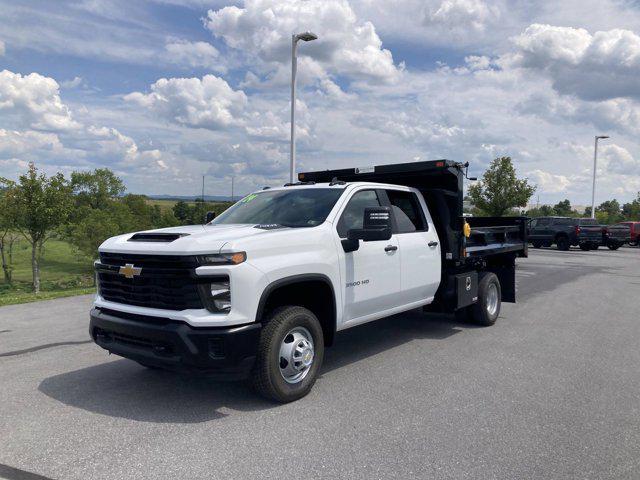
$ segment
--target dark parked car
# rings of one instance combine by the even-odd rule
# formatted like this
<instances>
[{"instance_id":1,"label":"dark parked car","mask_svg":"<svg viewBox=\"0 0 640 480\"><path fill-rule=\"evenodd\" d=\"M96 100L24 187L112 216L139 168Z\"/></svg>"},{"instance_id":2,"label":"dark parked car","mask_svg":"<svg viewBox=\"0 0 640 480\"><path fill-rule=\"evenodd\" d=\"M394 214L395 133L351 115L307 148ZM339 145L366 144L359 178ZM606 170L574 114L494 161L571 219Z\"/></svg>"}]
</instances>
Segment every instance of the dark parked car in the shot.
<instances>
[{"instance_id":1,"label":"dark parked car","mask_svg":"<svg viewBox=\"0 0 640 480\"><path fill-rule=\"evenodd\" d=\"M555 244L559 250L567 250L572 246L578 246L583 250L597 249L603 242L603 227L599 225L595 219L585 218L557 217L539 217L531 220L529 226L529 241L535 248L539 248L543 246L547 247Z\"/></svg>"},{"instance_id":2,"label":"dark parked car","mask_svg":"<svg viewBox=\"0 0 640 480\"><path fill-rule=\"evenodd\" d=\"M620 223L606 227L604 231L604 243L610 250L616 250L626 243L631 243L631 226L627 223Z\"/></svg>"}]
</instances>

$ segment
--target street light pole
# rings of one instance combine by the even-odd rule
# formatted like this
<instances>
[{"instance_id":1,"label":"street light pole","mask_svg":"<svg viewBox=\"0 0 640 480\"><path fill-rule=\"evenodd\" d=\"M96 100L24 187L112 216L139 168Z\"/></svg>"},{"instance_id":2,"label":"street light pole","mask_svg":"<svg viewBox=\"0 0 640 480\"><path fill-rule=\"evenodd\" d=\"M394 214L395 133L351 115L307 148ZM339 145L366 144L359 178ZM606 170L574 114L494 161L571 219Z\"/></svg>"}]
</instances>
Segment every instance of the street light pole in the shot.
<instances>
[{"instance_id":1,"label":"street light pole","mask_svg":"<svg viewBox=\"0 0 640 480\"><path fill-rule=\"evenodd\" d=\"M591 214L591 219L595 218L595 195L596 179L597 163L598 141L601 139L606 139L611 137L602 135L600 136L595 136L594 153L593 179L592 182L592 191Z\"/></svg>"},{"instance_id":2,"label":"street light pole","mask_svg":"<svg viewBox=\"0 0 640 480\"><path fill-rule=\"evenodd\" d=\"M290 183L294 183L295 163L295 112L296 90L297 58L297 44L300 39L306 42L315 40L319 37L313 33L308 31L292 35L292 66L291 89L291 134L290 157Z\"/></svg>"}]
</instances>

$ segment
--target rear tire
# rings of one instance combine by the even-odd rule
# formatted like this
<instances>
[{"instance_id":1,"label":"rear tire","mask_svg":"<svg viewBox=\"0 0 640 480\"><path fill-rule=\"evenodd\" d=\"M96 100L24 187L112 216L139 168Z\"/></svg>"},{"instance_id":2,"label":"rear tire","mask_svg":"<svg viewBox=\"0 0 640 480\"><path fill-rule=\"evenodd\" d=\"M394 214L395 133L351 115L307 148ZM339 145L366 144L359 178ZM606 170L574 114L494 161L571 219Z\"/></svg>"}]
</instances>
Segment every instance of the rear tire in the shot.
<instances>
[{"instance_id":1,"label":"rear tire","mask_svg":"<svg viewBox=\"0 0 640 480\"><path fill-rule=\"evenodd\" d=\"M583 251L588 251L590 250L590 246L588 244L582 243L580 245L579 243L579 248Z\"/></svg>"},{"instance_id":2,"label":"rear tire","mask_svg":"<svg viewBox=\"0 0 640 480\"><path fill-rule=\"evenodd\" d=\"M254 388L264 397L282 403L292 402L308 394L315 382L323 361L324 351L324 342L322 328L316 316L308 309L297 306L278 307L270 316L268 323L264 326L261 333L255 365L251 377Z\"/></svg>"},{"instance_id":3,"label":"rear tire","mask_svg":"<svg viewBox=\"0 0 640 480\"><path fill-rule=\"evenodd\" d=\"M491 272L481 272L478 287L478 301L470 308L472 322L484 326L490 326L495 323L500 313L501 305L501 287L497 276Z\"/></svg>"},{"instance_id":4,"label":"rear tire","mask_svg":"<svg viewBox=\"0 0 640 480\"><path fill-rule=\"evenodd\" d=\"M533 241L532 244L534 248L541 248L543 244L541 241Z\"/></svg>"},{"instance_id":5,"label":"rear tire","mask_svg":"<svg viewBox=\"0 0 640 480\"><path fill-rule=\"evenodd\" d=\"M568 238L564 236L563 236L556 238L556 245L558 250L565 251L569 250L570 246L570 243Z\"/></svg>"},{"instance_id":6,"label":"rear tire","mask_svg":"<svg viewBox=\"0 0 640 480\"><path fill-rule=\"evenodd\" d=\"M612 243L614 242L610 243L606 246L611 250L616 250L620 248L621 244L619 243Z\"/></svg>"}]
</instances>

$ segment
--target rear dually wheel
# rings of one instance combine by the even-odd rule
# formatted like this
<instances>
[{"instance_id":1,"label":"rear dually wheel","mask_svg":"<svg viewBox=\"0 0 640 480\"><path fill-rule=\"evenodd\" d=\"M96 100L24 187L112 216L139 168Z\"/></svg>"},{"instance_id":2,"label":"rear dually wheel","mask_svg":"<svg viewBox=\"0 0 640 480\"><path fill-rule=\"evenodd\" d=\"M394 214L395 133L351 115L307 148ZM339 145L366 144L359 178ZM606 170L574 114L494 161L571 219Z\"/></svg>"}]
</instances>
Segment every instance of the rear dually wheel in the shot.
<instances>
[{"instance_id":1,"label":"rear dually wheel","mask_svg":"<svg viewBox=\"0 0 640 480\"><path fill-rule=\"evenodd\" d=\"M471 308L471 317L474 323L485 326L490 326L494 324L499 316L501 307L501 286L498 278L493 272L481 272L478 287L478 301Z\"/></svg>"}]
</instances>

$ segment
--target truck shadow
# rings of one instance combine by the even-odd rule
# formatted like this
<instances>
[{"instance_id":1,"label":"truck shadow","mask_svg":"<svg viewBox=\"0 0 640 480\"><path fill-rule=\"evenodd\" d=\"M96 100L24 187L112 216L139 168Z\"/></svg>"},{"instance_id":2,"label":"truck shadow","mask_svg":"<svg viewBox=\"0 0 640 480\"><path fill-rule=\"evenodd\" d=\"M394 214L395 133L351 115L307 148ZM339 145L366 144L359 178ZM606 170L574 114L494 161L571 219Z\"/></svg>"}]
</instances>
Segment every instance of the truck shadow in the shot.
<instances>
[{"instance_id":1,"label":"truck shadow","mask_svg":"<svg viewBox=\"0 0 640 480\"><path fill-rule=\"evenodd\" d=\"M189 424L206 422L232 415L234 411L256 411L274 408L300 408L300 402L283 406L261 399L246 382L220 382L203 377L183 375L171 372L147 369L132 361L120 359L45 378L39 385L39 391L64 404L98 414L144 422ZM353 328L338 334L335 345L326 351L322 374L359 361L417 339L445 339L467 328L477 328L470 325L456 323L451 316L423 314L419 309Z\"/></svg>"},{"instance_id":2,"label":"truck shadow","mask_svg":"<svg viewBox=\"0 0 640 480\"><path fill-rule=\"evenodd\" d=\"M337 333L334 345L325 351L325 358L321 374L328 372L359 361L415 340L425 339L442 340L452 336L466 329L480 328L475 325L457 322L453 315L448 315L431 313L425 314L421 309L417 309L362 325Z\"/></svg>"}]
</instances>

